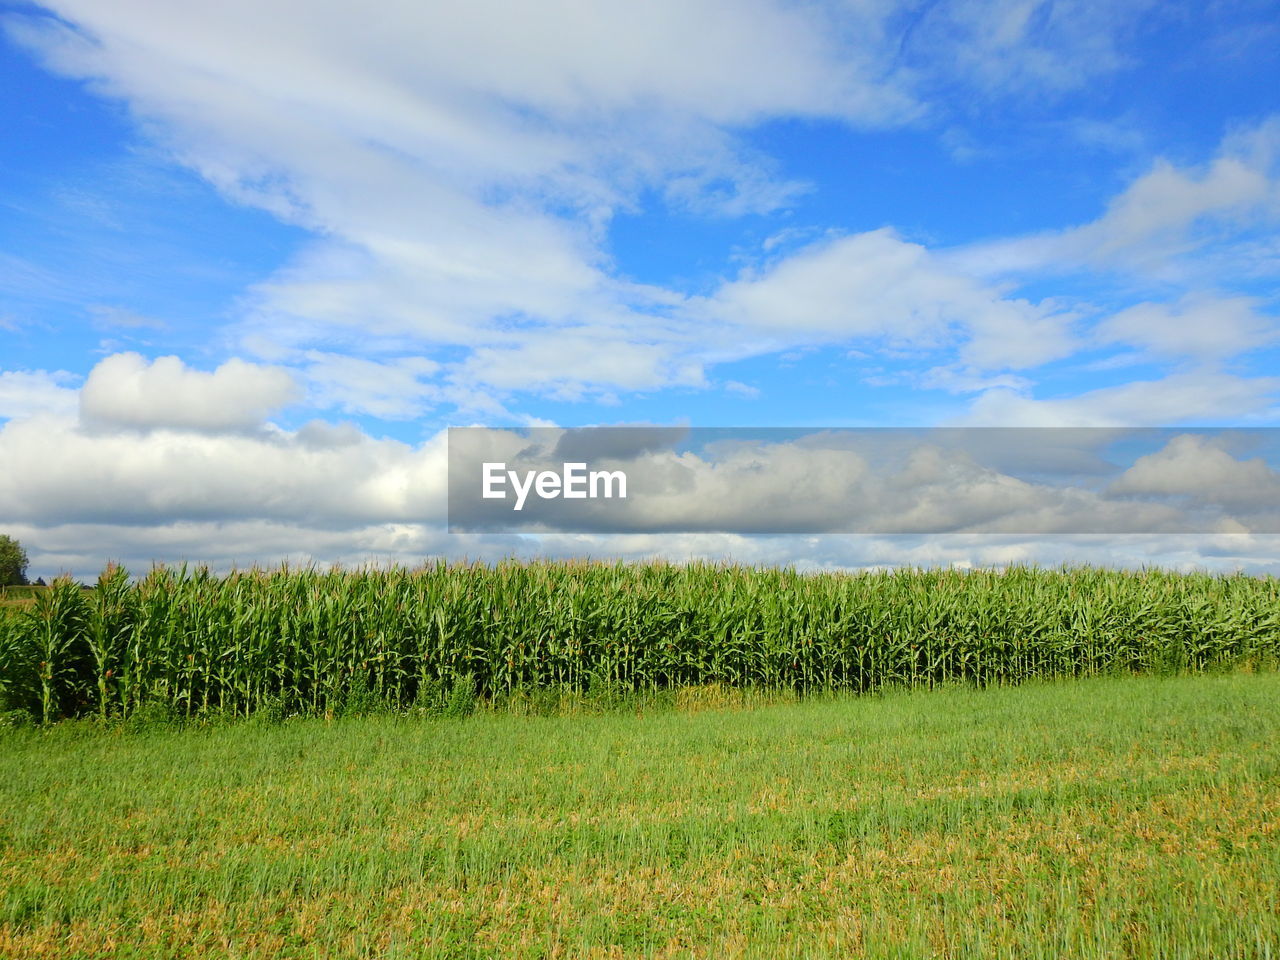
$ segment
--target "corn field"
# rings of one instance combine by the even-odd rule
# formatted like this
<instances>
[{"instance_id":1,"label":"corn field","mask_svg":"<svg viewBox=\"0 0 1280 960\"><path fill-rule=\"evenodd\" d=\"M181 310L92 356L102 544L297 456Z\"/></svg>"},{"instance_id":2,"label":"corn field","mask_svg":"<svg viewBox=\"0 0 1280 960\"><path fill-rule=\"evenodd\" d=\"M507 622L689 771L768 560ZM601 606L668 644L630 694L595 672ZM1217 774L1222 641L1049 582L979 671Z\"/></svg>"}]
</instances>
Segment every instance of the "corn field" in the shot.
<instances>
[{"instance_id":1,"label":"corn field","mask_svg":"<svg viewBox=\"0 0 1280 960\"><path fill-rule=\"evenodd\" d=\"M127 717L153 704L178 717L274 710L321 714L340 710L356 696L395 710L443 696L460 683L491 699L541 688L644 690L713 683L766 688L872 690L888 685L932 685L950 680L986 684L1114 672L1185 671L1248 663L1274 663L1280 650L1280 580L1250 576L1023 568L1000 571L906 570L860 574L803 574L792 570L710 565L509 562L494 566L437 564L414 569L244 571L218 577L204 569L158 567L135 582L121 567L107 567L91 591L63 578L40 593L30 608L0 617L0 709L25 711L44 721L73 716Z\"/></svg>"}]
</instances>

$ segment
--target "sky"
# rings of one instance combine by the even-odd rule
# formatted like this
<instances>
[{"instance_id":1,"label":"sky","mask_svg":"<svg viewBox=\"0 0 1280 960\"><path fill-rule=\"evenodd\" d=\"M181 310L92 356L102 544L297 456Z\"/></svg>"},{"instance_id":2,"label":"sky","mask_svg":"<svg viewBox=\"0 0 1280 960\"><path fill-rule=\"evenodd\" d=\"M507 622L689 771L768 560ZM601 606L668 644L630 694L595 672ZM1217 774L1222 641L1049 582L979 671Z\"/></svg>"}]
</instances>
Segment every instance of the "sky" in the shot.
<instances>
[{"instance_id":1,"label":"sky","mask_svg":"<svg viewBox=\"0 0 1280 960\"><path fill-rule=\"evenodd\" d=\"M644 424L701 427L1277 427L1280 415L1280 14L1271 2L743 0L381 2L60 0L0 6L0 528L28 547L32 574L93 576L104 563L376 563L531 556L704 558L816 568L1081 562L1280 573L1280 538L1235 525L1200 534L747 535L710 531L524 535L447 532L445 428ZM1185 443L1166 452L1159 487L1213 462L1194 482L1242 471L1274 491L1280 463L1225 463ZM777 473L780 496L797 475Z\"/></svg>"}]
</instances>

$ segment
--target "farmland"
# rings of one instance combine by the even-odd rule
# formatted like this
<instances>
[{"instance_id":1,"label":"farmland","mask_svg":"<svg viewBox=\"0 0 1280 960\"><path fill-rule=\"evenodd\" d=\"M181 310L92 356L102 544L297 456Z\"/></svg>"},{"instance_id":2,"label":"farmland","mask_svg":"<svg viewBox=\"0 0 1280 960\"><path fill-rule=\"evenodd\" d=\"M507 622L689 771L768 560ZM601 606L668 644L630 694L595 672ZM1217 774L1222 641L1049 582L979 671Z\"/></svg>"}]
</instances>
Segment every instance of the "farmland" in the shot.
<instances>
[{"instance_id":1,"label":"farmland","mask_svg":"<svg viewBox=\"0 0 1280 960\"><path fill-rule=\"evenodd\" d=\"M0 733L0 957L710 957L1264 958L1280 953L1280 674L1238 672L1201 676L1098 678L977 690L961 686L741 705L709 688L673 707L528 717L484 708L464 720L396 715L196 724L67 722Z\"/></svg>"},{"instance_id":2,"label":"farmland","mask_svg":"<svg viewBox=\"0 0 1280 960\"><path fill-rule=\"evenodd\" d=\"M27 608L34 602L34 598L40 591L41 587L23 586L12 586L8 587L0 587L0 617L7 612L17 612Z\"/></svg>"},{"instance_id":3,"label":"farmland","mask_svg":"<svg viewBox=\"0 0 1280 960\"><path fill-rule=\"evenodd\" d=\"M743 690L864 692L959 682L985 686L1054 678L1137 673L1163 674L1273 664L1280 653L1280 583L1272 578L1090 569L978 571L914 570L848 575L731 566L514 562L490 566L429 565L420 569L246 571L218 577L205 570L157 568L135 582L118 567L105 570L92 591L60 580L0 620L0 707L46 722L75 716L128 717L142 711L188 720L221 715L335 716L355 707L430 712L474 698L491 704L537 697L653 693L712 684Z\"/></svg>"},{"instance_id":4,"label":"farmland","mask_svg":"<svg viewBox=\"0 0 1280 960\"><path fill-rule=\"evenodd\" d=\"M921 957L1280 958L1280 597L1275 579L1087 569L819 574L732 566L516 563L379 570L259 570L216 576L204 570L157 568L140 580L109 567L91 590L66 580L6 597L0 630L0 956L31 957Z\"/></svg>"}]
</instances>

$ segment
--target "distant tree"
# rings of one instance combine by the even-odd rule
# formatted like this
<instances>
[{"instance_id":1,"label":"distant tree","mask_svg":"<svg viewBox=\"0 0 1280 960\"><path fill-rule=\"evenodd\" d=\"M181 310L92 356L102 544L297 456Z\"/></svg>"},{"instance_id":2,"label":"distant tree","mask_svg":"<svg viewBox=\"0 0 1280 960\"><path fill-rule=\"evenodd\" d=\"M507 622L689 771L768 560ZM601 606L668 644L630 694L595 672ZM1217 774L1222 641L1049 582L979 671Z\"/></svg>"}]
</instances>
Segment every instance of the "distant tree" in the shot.
<instances>
[{"instance_id":1,"label":"distant tree","mask_svg":"<svg viewBox=\"0 0 1280 960\"><path fill-rule=\"evenodd\" d=\"M5 535L0 535L0 586L24 585L28 583L26 573L29 560L25 551L17 540Z\"/></svg>"}]
</instances>

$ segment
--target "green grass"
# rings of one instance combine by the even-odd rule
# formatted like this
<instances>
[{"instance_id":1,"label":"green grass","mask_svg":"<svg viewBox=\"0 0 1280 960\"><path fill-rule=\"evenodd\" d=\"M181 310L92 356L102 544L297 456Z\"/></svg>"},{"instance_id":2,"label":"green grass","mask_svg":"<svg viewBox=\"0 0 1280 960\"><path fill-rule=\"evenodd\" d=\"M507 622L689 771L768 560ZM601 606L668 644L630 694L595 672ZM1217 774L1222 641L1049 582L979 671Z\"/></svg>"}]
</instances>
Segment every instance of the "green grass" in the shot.
<instances>
[{"instance_id":1,"label":"green grass","mask_svg":"<svg viewBox=\"0 0 1280 960\"><path fill-rule=\"evenodd\" d=\"M1260 672L1165 678L1104 678L1004 687L819 697L743 708L718 704L716 690L681 694L687 708L519 717L484 709L465 719L423 719L399 715L190 725L71 722L0 733L0 957L698 957L1280 958L1280 673Z\"/></svg>"},{"instance_id":2,"label":"green grass","mask_svg":"<svg viewBox=\"0 0 1280 960\"><path fill-rule=\"evenodd\" d=\"M36 595L45 588L34 586L8 586L0 588L0 616L19 612L28 609L34 603Z\"/></svg>"}]
</instances>

